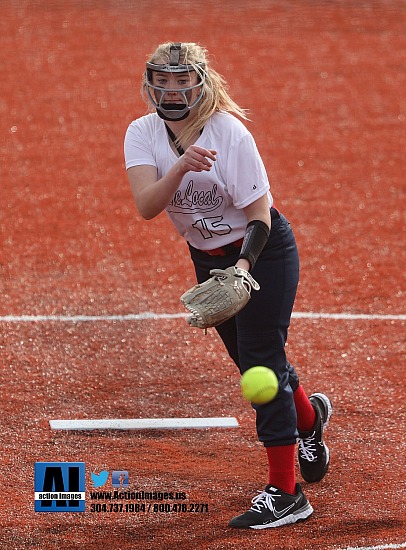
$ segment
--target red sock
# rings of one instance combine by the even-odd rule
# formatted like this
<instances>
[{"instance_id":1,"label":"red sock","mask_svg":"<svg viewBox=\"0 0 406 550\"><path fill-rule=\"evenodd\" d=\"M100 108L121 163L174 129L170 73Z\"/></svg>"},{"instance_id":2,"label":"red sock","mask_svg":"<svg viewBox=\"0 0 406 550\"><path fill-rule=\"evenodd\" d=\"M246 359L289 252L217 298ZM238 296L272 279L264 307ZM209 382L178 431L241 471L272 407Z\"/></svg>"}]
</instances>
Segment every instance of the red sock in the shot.
<instances>
[{"instance_id":1,"label":"red sock","mask_svg":"<svg viewBox=\"0 0 406 550\"><path fill-rule=\"evenodd\" d=\"M300 384L297 389L294 393L294 400L297 413L297 426L299 431L303 432L311 430L316 420L316 414L313 407L302 386Z\"/></svg>"},{"instance_id":2,"label":"red sock","mask_svg":"<svg viewBox=\"0 0 406 550\"><path fill-rule=\"evenodd\" d=\"M296 491L295 456L296 445L288 445L284 446L266 447L267 456L269 465L269 484L274 486L289 494L295 494Z\"/></svg>"}]
</instances>

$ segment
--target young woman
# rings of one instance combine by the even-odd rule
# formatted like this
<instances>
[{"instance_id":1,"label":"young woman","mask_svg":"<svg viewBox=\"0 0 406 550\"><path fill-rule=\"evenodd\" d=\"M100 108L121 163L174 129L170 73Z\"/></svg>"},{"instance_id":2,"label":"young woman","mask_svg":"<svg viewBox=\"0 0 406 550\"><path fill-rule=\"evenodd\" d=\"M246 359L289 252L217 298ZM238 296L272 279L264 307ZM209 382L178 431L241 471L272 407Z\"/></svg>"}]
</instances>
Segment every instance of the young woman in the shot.
<instances>
[{"instance_id":1,"label":"young woman","mask_svg":"<svg viewBox=\"0 0 406 550\"><path fill-rule=\"evenodd\" d=\"M210 66L205 48L193 43L165 43L158 47L147 63L143 83L143 92L154 112L133 121L127 130L124 147L127 173L136 205L141 216L148 220L165 211L179 233L187 241L198 282L208 280L212 269L236 266L250 272L260 286L246 306L235 317L215 328L241 373L256 365L263 365L273 369L279 380L279 390L276 398L266 405L254 405L258 438L264 444L268 461L268 485L253 499L250 510L231 520L230 526L259 529L284 525L306 519L314 512L295 478L296 441L299 437L299 461L302 477L309 482L319 481L325 476L329 463L329 450L321 438L332 411L330 400L324 394L316 393L308 398L299 382L297 373L285 356L285 345L299 278L299 261L294 235L286 218L274 207L266 171L252 136L240 119L246 119L246 113L229 96L224 79Z\"/></svg>"}]
</instances>

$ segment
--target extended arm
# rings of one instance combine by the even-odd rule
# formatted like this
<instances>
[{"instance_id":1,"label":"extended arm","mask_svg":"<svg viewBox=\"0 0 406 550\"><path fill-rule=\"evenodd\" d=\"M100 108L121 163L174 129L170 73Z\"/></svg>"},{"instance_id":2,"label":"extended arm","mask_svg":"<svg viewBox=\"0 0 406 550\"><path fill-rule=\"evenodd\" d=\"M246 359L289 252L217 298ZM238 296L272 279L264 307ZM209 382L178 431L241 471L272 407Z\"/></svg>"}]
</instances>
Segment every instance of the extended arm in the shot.
<instances>
[{"instance_id":1,"label":"extended arm","mask_svg":"<svg viewBox=\"0 0 406 550\"><path fill-rule=\"evenodd\" d=\"M183 177L187 172L192 171L196 172L209 171L212 166L211 162L216 160L216 152L192 145L185 152L172 167L162 178L158 179L156 167L148 165L143 165L130 168L127 171L131 189L137 208L141 216L145 219L152 219L164 210L172 199L180 184Z\"/></svg>"}]
</instances>

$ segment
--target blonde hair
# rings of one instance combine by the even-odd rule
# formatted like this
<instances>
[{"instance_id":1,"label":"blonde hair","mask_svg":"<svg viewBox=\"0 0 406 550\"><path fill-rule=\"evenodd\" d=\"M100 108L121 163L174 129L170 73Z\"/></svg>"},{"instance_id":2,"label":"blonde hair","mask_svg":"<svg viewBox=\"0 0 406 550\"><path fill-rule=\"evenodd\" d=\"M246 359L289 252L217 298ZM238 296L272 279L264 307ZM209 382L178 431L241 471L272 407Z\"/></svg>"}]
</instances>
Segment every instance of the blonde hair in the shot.
<instances>
[{"instance_id":1,"label":"blonde hair","mask_svg":"<svg viewBox=\"0 0 406 550\"><path fill-rule=\"evenodd\" d=\"M184 128L177 137L177 144L181 145L187 143L194 134L202 129L206 122L215 112L224 111L228 112L248 121L247 110L240 107L230 96L228 92L228 85L224 78L210 66L207 50L199 44L181 42L180 63L192 65L197 74L202 76L203 71L205 76L203 91L203 96L198 105L196 114ZM152 63L162 64L169 63L170 51L173 42L168 42L158 46L154 53L149 56L148 61ZM145 72L142 83L142 94L149 104L146 92ZM198 64L204 64L203 68Z\"/></svg>"}]
</instances>

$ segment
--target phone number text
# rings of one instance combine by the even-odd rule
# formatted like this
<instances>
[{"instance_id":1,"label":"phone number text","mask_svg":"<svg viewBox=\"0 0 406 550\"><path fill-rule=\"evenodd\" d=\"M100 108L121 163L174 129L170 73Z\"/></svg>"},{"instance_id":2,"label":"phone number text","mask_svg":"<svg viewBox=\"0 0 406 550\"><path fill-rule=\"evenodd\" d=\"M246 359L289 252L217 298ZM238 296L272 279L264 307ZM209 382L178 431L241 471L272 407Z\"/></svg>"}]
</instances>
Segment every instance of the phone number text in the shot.
<instances>
[{"instance_id":1,"label":"phone number text","mask_svg":"<svg viewBox=\"0 0 406 550\"><path fill-rule=\"evenodd\" d=\"M207 513L209 509L208 503L91 503L90 508L90 512L100 512L145 513L149 512L156 513Z\"/></svg>"}]
</instances>

